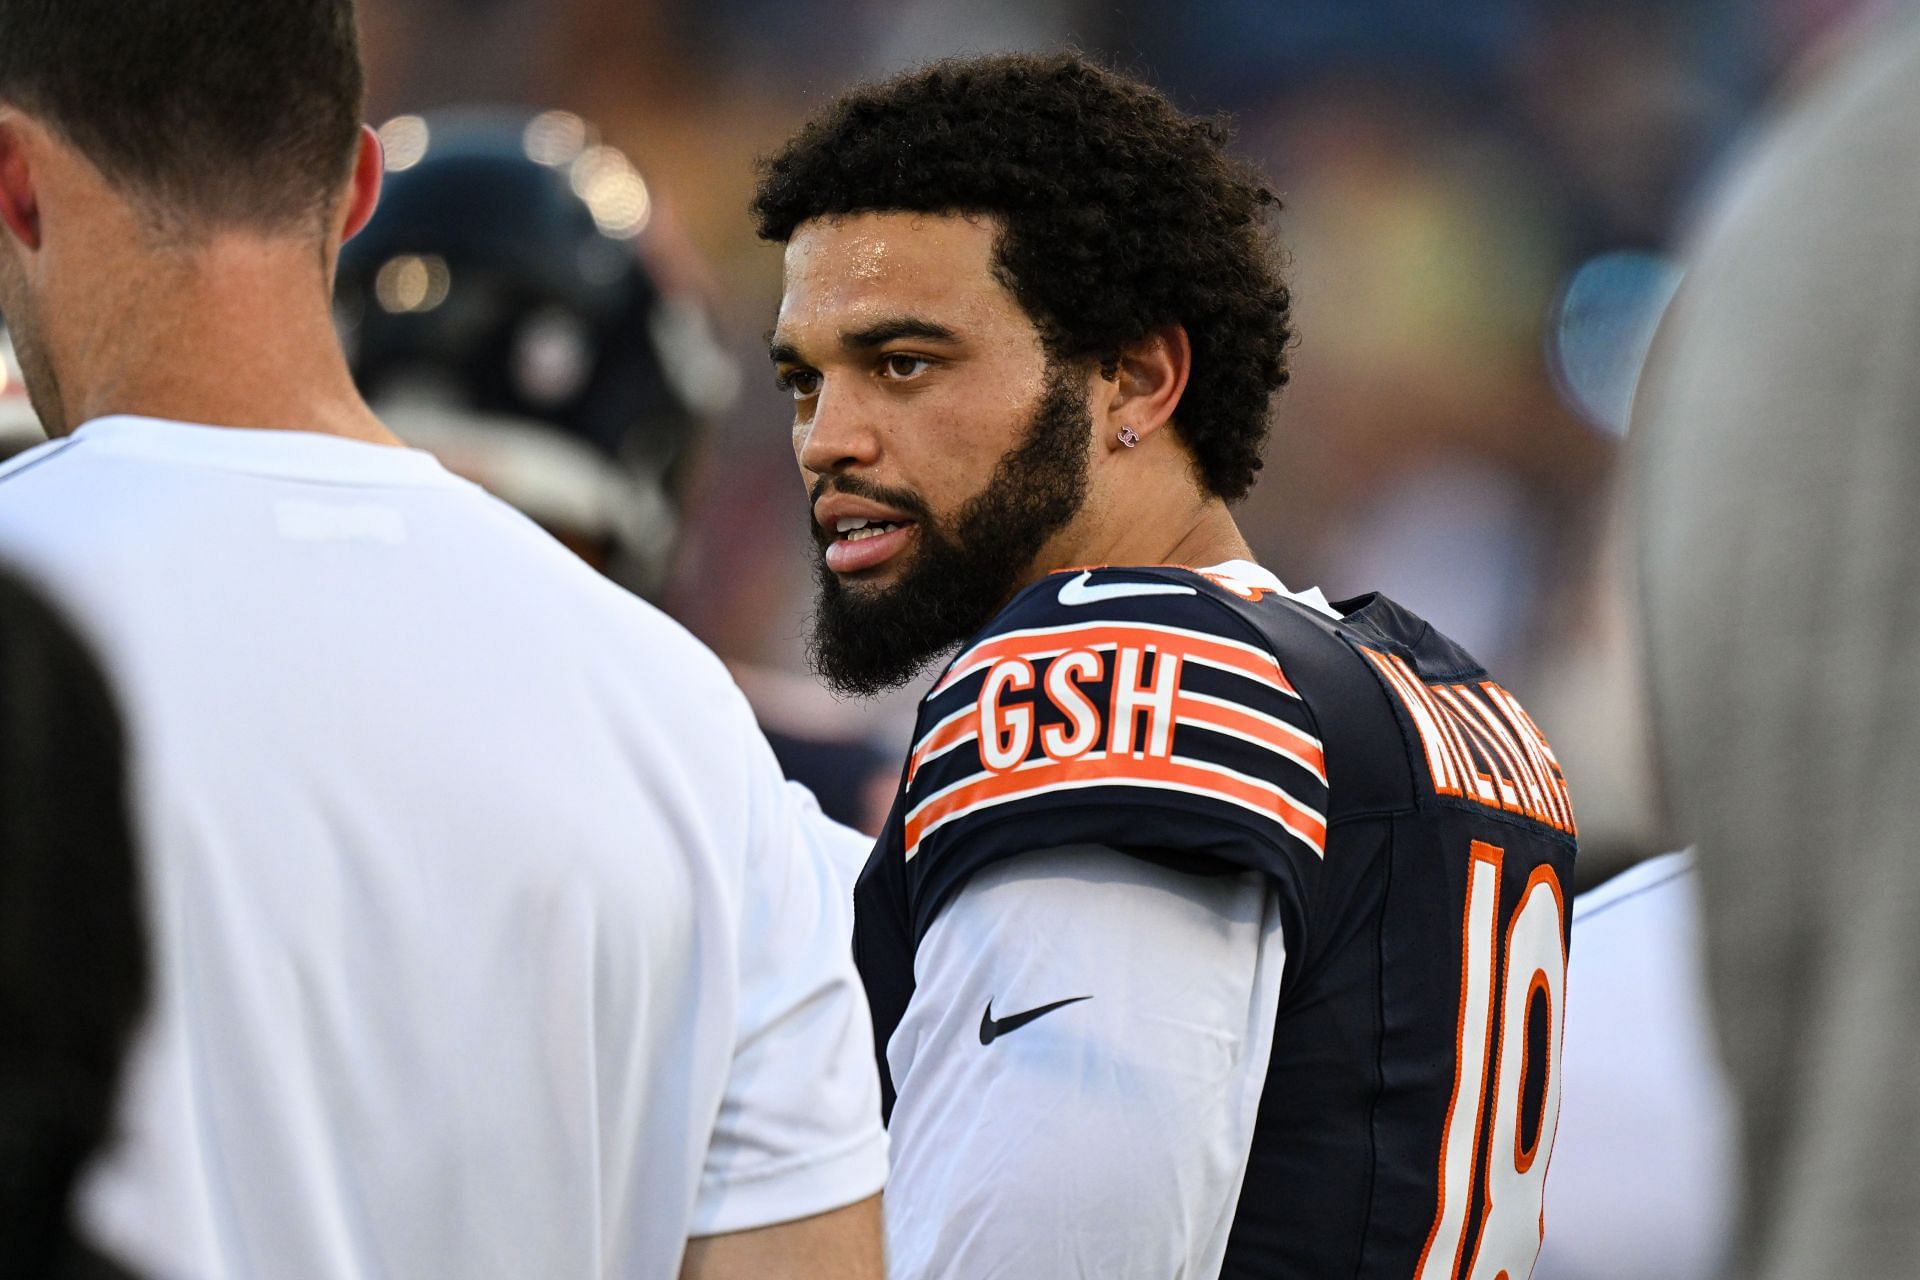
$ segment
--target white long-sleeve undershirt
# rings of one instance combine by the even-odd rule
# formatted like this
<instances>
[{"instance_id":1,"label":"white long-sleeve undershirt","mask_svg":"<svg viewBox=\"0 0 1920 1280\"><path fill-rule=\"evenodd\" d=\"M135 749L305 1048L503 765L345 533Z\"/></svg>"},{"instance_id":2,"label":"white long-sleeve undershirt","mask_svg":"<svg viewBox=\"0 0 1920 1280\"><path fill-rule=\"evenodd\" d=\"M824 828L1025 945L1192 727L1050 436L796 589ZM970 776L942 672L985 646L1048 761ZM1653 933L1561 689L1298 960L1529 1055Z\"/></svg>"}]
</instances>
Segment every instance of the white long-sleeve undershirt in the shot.
<instances>
[{"instance_id":1,"label":"white long-sleeve undershirt","mask_svg":"<svg viewBox=\"0 0 1920 1280\"><path fill-rule=\"evenodd\" d=\"M891 1119L893 1161L886 1201L890 1270L895 1280L1164 1279L1217 1276L1237 1204L1269 1058L1285 949L1276 896L1256 874L1205 876L1182 873L1104 848L1068 848L1014 858L976 875L936 919L916 952L916 992L886 1051L899 1098ZM996 1023L1053 1002L1085 996L982 1043L989 1002Z\"/></svg>"}]
</instances>

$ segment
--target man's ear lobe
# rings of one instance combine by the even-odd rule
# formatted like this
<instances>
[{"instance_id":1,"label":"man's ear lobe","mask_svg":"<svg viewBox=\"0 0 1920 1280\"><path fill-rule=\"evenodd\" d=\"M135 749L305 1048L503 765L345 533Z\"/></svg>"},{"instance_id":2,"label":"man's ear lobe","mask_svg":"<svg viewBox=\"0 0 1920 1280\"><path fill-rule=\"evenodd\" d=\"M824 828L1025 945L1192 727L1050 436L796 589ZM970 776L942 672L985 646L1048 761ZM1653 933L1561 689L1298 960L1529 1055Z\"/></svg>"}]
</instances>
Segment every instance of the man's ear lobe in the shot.
<instances>
[{"instance_id":1,"label":"man's ear lobe","mask_svg":"<svg viewBox=\"0 0 1920 1280\"><path fill-rule=\"evenodd\" d=\"M360 131L355 158L351 188L347 198L346 215L341 236L342 241L349 240L363 229L377 208L384 172L384 153L376 133L371 127L363 124Z\"/></svg>"},{"instance_id":2,"label":"man's ear lobe","mask_svg":"<svg viewBox=\"0 0 1920 1280\"><path fill-rule=\"evenodd\" d=\"M29 250L38 250L41 245L41 227L29 127L16 112L0 110L0 223L11 236Z\"/></svg>"},{"instance_id":3,"label":"man's ear lobe","mask_svg":"<svg viewBox=\"0 0 1920 1280\"><path fill-rule=\"evenodd\" d=\"M1185 391L1191 372L1192 355L1190 339L1182 325L1165 325L1152 330L1143 338L1122 351L1118 364L1112 412L1138 440L1144 440L1172 418Z\"/></svg>"}]
</instances>

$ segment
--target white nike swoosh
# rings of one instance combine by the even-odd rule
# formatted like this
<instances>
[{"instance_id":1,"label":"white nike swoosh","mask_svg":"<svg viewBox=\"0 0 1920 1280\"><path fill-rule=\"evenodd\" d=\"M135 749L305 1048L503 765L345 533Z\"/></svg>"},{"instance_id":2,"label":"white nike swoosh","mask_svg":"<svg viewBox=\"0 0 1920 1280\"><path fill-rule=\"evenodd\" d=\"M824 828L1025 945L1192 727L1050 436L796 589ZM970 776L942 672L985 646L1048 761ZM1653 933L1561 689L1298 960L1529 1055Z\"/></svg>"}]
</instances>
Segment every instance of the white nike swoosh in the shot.
<instances>
[{"instance_id":1,"label":"white nike swoosh","mask_svg":"<svg viewBox=\"0 0 1920 1280\"><path fill-rule=\"evenodd\" d=\"M1138 583L1128 582L1090 585L1090 572L1084 572L1062 585L1058 595L1060 605L1071 607L1132 597L1198 594L1195 588L1174 584Z\"/></svg>"}]
</instances>

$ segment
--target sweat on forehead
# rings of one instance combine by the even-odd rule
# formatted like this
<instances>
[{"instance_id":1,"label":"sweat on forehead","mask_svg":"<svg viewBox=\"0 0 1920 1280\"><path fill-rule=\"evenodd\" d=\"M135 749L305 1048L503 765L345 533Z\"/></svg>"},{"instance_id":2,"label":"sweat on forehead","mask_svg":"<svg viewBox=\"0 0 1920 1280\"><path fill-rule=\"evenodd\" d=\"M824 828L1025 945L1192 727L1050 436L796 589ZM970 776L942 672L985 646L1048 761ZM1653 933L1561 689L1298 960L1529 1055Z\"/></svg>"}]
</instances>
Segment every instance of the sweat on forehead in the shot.
<instances>
[{"instance_id":1,"label":"sweat on forehead","mask_svg":"<svg viewBox=\"0 0 1920 1280\"><path fill-rule=\"evenodd\" d=\"M1002 287L995 276L995 251L1000 230L993 222L975 217L887 211L812 220L799 227L787 244L783 261L788 290L798 282L849 289L865 286L892 286L926 290L968 286L979 288Z\"/></svg>"},{"instance_id":2,"label":"sweat on forehead","mask_svg":"<svg viewBox=\"0 0 1920 1280\"><path fill-rule=\"evenodd\" d=\"M787 247L784 286L775 339L775 346L832 344L851 349L873 348L902 339L951 344L1008 327L1030 332L1032 322L998 277L993 264L994 227L982 220L952 216L876 213L813 221L801 227Z\"/></svg>"}]
</instances>

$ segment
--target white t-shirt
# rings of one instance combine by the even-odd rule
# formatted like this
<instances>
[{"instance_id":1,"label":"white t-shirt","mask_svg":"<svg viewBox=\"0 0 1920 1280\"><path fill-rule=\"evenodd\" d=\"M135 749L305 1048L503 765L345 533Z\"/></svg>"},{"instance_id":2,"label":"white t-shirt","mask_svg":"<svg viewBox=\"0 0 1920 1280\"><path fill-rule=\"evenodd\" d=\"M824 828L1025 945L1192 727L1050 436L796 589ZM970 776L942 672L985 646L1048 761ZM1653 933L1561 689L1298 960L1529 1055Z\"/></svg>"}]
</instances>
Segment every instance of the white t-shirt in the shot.
<instances>
[{"instance_id":1,"label":"white t-shirt","mask_svg":"<svg viewBox=\"0 0 1920 1280\"><path fill-rule=\"evenodd\" d=\"M325 1280L332 1277L666 1277L676 1273L686 1237L753 1228L845 1206L879 1190L885 1165L868 1015L849 956L846 898L740 696L716 659L666 617L599 578L524 518L417 452L309 435L111 417L0 469L0 548L67 604L100 648L128 711L156 962L156 998L130 1074L121 1141L86 1186L84 1217L100 1242L158 1280Z\"/></svg>"},{"instance_id":2,"label":"white t-shirt","mask_svg":"<svg viewBox=\"0 0 1920 1280\"><path fill-rule=\"evenodd\" d=\"M1563 1102L1546 1184L1545 1237L1534 1280L1713 1280L1728 1257L1736 1195L1738 1165L1730 1088L1714 1052L1701 953L1697 878L1689 852L1650 859L1575 899L1566 998Z\"/></svg>"}]
</instances>

